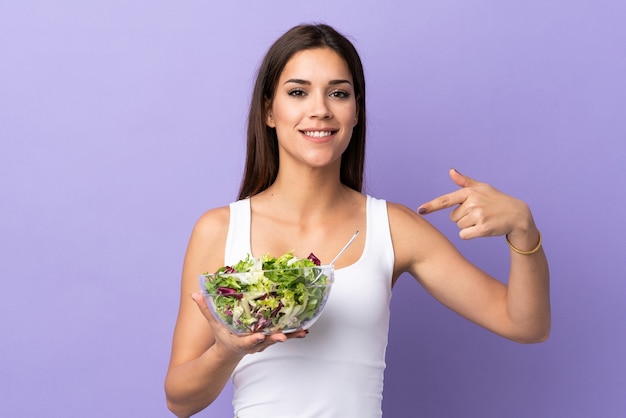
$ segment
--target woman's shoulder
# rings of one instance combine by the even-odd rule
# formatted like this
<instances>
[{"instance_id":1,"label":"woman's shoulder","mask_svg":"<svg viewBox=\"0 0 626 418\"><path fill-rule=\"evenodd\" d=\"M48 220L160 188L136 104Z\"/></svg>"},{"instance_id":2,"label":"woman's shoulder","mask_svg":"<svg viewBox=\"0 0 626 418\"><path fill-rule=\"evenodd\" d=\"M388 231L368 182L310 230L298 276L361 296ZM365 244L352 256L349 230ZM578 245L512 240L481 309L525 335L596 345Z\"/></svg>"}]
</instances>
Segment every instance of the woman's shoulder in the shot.
<instances>
[{"instance_id":1,"label":"woman's shoulder","mask_svg":"<svg viewBox=\"0 0 626 418\"><path fill-rule=\"evenodd\" d=\"M389 223L394 250L395 260L395 276L398 277L400 273L409 272L414 275L416 271L415 266L427 258L430 251L435 250L440 250L442 242L442 235L429 221L412 209L403 204L392 202L387 202Z\"/></svg>"},{"instance_id":2,"label":"woman's shoulder","mask_svg":"<svg viewBox=\"0 0 626 418\"><path fill-rule=\"evenodd\" d=\"M384 202L386 205L389 222L392 229L395 227L401 228L410 226L412 224L418 226L424 223L425 221L421 215L418 215L416 211L403 204L367 194L367 198Z\"/></svg>"},{"instance_id":3,"label":"woman's shoulder","mask_svg":"<svg viewBox=\"0 0 626 418\"><path fill-rule=\"evenodd\" d=\"M194 235L198 235L204 237L207 235L212 235L219 234L220 231L227 231L230 217L230 210L229 206L223 206L210 209L201 214L195 223L193 231Z\"/></svg>"},{"instance_id":4,"label":"woman's shoulder","mask_svg":"<svg viewBox=\"0 0 626 418\"><path fill-rule=\"evenodd\" d=\"M394 202L387 202L387 206L389 222L393 240L396 241L419 243L423 241L432 239L434 235L440 235L440 232L425 218L414 210L403 204Z\"/></svg>"},{"instance_id":5,"label":"woman's shoulder","mask_svg":"<svg viewBox=\"0 0 626 418\"><path fill-rule=\"evenodd\" d=\"M421 222L423 219L416 211L403 204L397 202L387 201L386 200L388 213L391 221L392 217L394 221L403 222L410 222L412 221Z\"/></svg>"},{"instance_id":6,"label":"woman's shoulder","mask_svg":"<svg viewBox=\"0 0 626 418\"><path fill-rule=\"evenodd\" d=\"M228 206L224 206L211 209L204 212L197 220L193 228L188 244L185 265L194 266L193 270L213 271L223 265L224 253L224 247L228 233L230 215Z\"/></svg>"}]
</instances>

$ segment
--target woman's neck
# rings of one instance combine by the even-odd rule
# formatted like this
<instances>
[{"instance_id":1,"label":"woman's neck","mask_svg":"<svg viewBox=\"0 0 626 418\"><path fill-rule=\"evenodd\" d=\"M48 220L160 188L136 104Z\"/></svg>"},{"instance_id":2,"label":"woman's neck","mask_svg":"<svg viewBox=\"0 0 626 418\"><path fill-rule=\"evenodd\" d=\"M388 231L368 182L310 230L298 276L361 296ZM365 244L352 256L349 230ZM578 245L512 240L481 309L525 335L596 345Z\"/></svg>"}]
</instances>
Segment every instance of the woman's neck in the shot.
<instances>
[{"instance_id":1,"label":"woman's neck","mask_svg":"<svg viewBox=\"0 0 626 418\"><path fill-rule=\"evenodd\" d=\"M255 200L262 204L270 204L276 210L292 216L305 218L327 216L330 211L336 210L338 206L348 203L354 196L356 192L340 182L338 173L330 170L309 169L299 173L293 172L279 171L276 180L269 188L255 196Z\"/></svg>"}]
</instances>

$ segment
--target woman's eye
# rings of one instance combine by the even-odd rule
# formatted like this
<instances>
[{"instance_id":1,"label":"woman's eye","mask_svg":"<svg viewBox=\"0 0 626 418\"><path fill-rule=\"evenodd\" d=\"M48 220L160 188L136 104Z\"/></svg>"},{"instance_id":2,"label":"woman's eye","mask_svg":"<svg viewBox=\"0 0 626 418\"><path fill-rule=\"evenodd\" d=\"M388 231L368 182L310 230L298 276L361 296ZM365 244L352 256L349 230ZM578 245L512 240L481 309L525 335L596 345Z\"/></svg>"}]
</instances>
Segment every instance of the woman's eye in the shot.
<instances>
[{"instance_id":1,"label":"woman's eye","mask_svg":"<svg viewBox=\"0 0 626 418\"><path fill-rule=\"evenodd\" d=\"M305 92L301 89L293 89L288 91L288 95L296 97L300 97L305 95Z\"/></svg>"},{"instance_id":2,"label":"woman's eye","mask_svg":"<svg viewBox=\"0 0 626 418\"><path fill-rule=\"evenodd\" d=\"M339 90L338 91L334 91L329 95L332 97L342 99L348 98L350 95L350 93L345 91Z\"/></svg>"}]
</instances>

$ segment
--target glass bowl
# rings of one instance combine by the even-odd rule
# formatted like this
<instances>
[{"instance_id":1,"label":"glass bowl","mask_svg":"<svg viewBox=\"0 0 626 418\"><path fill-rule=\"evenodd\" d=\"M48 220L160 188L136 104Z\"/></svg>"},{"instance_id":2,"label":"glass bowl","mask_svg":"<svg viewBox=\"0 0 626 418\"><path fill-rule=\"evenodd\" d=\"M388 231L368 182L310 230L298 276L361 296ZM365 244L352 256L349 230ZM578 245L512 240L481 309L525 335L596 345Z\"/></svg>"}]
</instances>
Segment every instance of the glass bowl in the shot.
<instances>
[{"instance_id":1,"label":"glass bowl","mask_svg":"<svg viewBox=\"0 0 626 418\"><path fill-rule=\"evenodd\" d=\"M301 268L291 268L240 273L226 273L204 274L199 277L201 291L213 315L234 334L242 335L258 332L269 334L281 332L286 333L309 328L320 316L324 308L334 281L334 268L331 264Z\"/></svg>"}]
</instances>

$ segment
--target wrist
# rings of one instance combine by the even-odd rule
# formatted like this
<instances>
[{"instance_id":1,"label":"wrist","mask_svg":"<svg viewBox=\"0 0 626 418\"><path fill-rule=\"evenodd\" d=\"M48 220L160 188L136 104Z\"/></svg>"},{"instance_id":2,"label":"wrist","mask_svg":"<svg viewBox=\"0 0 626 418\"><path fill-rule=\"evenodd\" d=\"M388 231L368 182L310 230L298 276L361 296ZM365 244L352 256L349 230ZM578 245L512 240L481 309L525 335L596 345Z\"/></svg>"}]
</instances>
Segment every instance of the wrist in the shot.
<instances>
[{"instance_id":1,"label":"wrist","mask_svg":"<svg viewBox=\"0 0 626 418\"><path fill-rule=\"evenodd\" d=\"M541 248L542 244L542 238L541 234L537 229L538 240L536 244L532 249L526 250L521 249L513 244L509 238L507 234L505 237L507 242L511 250L519 254L524 255L530 255L536 253Z\"/></svg>"},{"instance_id":2,"label":"wrist","mask_svg":"<svg viewBox=\"0 0 626 418\"><path fill-rule=\"evenodd\" d=\"M207 351L207 355L208 354L220 363L224 365L229 365L227 364L235 365L246 355L230 350L225 346L216 341Z\"/></svg>"},{"instance_id":3,"label":"wrist","mask_svg":"<svg viewBox=\"0 0 626 418\"><path fill-rule=\"evenodd\" d=\"M520 217L518 223L514 226L510 232L505 235L506 241L514 252L527 255L538 251L541 246L542 242L541 234L535 224L529 209L526 205L526 215Z\"/></svg>"}]
</instances>

